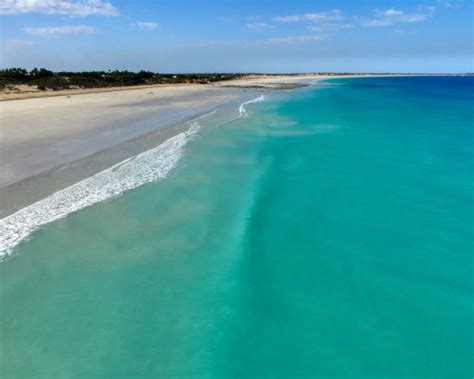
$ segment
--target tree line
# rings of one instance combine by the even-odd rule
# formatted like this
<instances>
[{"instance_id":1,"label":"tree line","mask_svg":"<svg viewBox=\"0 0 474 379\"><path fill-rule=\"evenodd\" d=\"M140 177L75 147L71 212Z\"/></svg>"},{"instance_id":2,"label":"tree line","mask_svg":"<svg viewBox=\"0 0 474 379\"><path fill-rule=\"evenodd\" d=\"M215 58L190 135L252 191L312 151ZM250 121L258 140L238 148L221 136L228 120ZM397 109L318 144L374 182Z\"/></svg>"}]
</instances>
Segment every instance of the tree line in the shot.
<instances>
[{"instance_id":1,"label":"tree line","mask_svg":"<svg viewBox=\"0 0 474 379\"><path fill-rule=\"evenodd\" d=\"M9 88L22 84L36 86L41 90L56 90L78 88L95 88L106 87L129 86L151 84L163 84L186 83L206 84L214 82L236 79L242 77L244 74L228 73L188 74L164 74L147 71L132 72L127 70L123 71L116 70L112 71L55 72L42 68L35 68L30 71L22 68L8 68L0 70L0 89Z\"/></svg>"}]
</instances>

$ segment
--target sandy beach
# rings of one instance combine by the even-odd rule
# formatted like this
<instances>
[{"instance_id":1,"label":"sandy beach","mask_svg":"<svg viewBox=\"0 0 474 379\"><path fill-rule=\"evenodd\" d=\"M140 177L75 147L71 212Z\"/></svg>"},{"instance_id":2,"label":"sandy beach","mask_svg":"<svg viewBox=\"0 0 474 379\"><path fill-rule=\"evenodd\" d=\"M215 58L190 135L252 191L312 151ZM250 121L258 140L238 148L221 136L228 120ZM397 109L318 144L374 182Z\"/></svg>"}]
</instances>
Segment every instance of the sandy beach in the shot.
<instances>
[{"instance_id":1,"label":"sandy beach","mask_svg":"<svg viewBox=\"0 0 474 379\"><path fill-rule=\"evenodd\" d=\"M474 64L472 0L306 1L0 0L0 193L0 379L126 379L387 378L474 378L473 238L474 222Z\"/></svg>"},{"instance_id":2,"label":"sandy beach","mask_svg":"<svg viewBox=\"0 0 474 379\"><path fill-rule=\"evenodd\" d=\"M60 189L138 153L140 149L150 148L188 127L186 121L229 103L246 101L260 90L273 90L290 84L306 82L321 76L262 76L208 85L175 85L108 90L102 92L78 93L74 90L57 93L45 92L32 98L11 99L0 102L0 159L2 166L0 177L1 216L7 215ZM131 148L126 143L142 138L141 143Z\"/></svg>"}]
</instances>

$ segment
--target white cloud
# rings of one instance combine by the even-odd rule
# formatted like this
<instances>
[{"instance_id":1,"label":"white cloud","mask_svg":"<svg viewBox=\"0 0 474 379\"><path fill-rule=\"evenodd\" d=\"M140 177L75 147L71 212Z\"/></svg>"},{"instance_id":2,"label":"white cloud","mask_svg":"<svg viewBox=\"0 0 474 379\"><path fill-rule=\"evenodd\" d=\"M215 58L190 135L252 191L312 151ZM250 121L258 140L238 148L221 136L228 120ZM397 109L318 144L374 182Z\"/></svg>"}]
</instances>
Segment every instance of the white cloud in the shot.
<instances>
[{"instance_id":1,"label":"white cloud","mask_svg":"<svg viewBox=\"0 0 474 379\"><path fill-rule=\"evenodd\" d=\"M142 30L153 30L159 27L159 24L154 22L140 22L140 21L136 23L139 29L140 28Z\"/></svg>"},{"instance_id":2,"label":"white cloud","mask_svg":"<svg viewBox=\"0 0 474 379\"><path fill-rule=\"evenodd\" d=\"M301 16L297 16L296 15L292 16L282 16L274 18L273 17L273 21L278 22L299 22L302 20Z\"/></svg>"},{"instance_id":3,"label":"white cloud","mask_svg":"<svg viewBox=\"0 0 474 379\"><path fill-rule=\"evenodd\" d=\"M279 17L273 18L273 21L278 22L288 23L307 22L328 22L342 20L344 17L340 10L332 10L327 12L309 13L298 15L281 16Z\"/></svg>"},{"instance_id":4,"label":"white cloud","mask_svg":"<svg viewBox=\"0 0 474 379\"><path fill-rule=\"evenodd\" d=\"M367 20L363 20L360 24L364 27L381 27L390 26L401 23L415 23L424 21L433 15L436 9L435 7L431 6L424 6L422 7L418 7L417 11L412 13L408 13L404 11L392 8L387 9L383 10L375 10L374 13L375 17Z\"/></svg>"},{"instance_id":5,"label":"white cloud","mask_svg":"<svg viewBox=\"0 0 474 379\"><path fill-rule=\"evenodd\" d=\"M396 10L396 9L391 8L381 12L383 16L389 17L400 16L404 14L404 12L400 10Z\"/></svg>"},{"instance_id":6,"label":"white cloud","mask_svg":"<svg viewBox=\"0 0 474 379\"><path fill-rule=\"evenodd\" d=\"M251 30L259 32L263 31L271 27L270 26L270 25L266 23L262 22L257 22L253 23L249 23L245 25L245 28Z\"/></svg>"},{"instance_id":7,"label":"white cloud","mask_svg":"<svg viewBox=\"0 0 474 379\"><path fill-rule=\"evenodd\" d=\"M26 48L32 48L36 46L36 43L32 41L26 40L20 40L16 39L14 40L7 40L5 43L5 49L8 50L18 50Z\"/></svg>"},{"instance_id":8,"label":"white cloud","mask_svg":"<svg viewBox=\"0 0 474 379\"><path fill-rule=\"evenodd\" d=\"M394 24L393 20L385 19L372 19L368 20L365 20L361 22L361 26L366 27L379 27L390 26Z\"/></svg>"},{"instance_id":9,"label":"white cloud","mask_svg":"<svg viewBox=\"0 0 474 379\"><path fill-rule=\"evenodd\" d=\"M55 14L80 17L87 16L115 16L119 14L119 10L109 2L101 0L0 0L0 14L6 14L10 15L32 13Z\"/></svg>"},{"instance_id":10,"label":"white cloud","mask_svg":"<svg viewBox=\"0 0 474 379\"><path fill-rule=\"evenodd\" d=\"M72 35L89 34L94 32L94 28L90 26L84 25L76 25L78 26L70 25L64 25L66 26L48 27L28 27L23 29L23 31L31 35L44 37L48 36L59 35Z\"/></svg>"},{"instance_id":11,"label":"white cloud","mask_svg":"<svg viewBox=\"0 0 474 379\"><path fill-rule=\"evenodd\" d=\"M296 36L282 37L270 38L264 41L265 44L302 44L321 40L325 38L325 36L323 35L305 35L303 36Z\"/></svg>"},{"instance_id":12,"label":"white cloud","mask_svg":"<svg viewBox=\"0 0 474 379\"><path fill-rule=\"evenodd\" d=\"M353 28L354 26L353 24L347 23L343 24L337 23L328 23L330 24L325 24L310 26L309 29L310 30L316 33L320 33L335 32L345 29Z\"/></svg>"},{"instance_id":13,"label":"white cloud","mask_svg":"<svg viewBox=\"0 0 474 379\"><path fill-rule=\"evenodd\" d=\"M315 33L311 35L305 35L293 37L273 38L267 40L266 43L273 44L299 44L322 40L326 38L329 33L336 32L340 30L353 27L353 25L348 23L341 23L346 18L340 10L335 9L325 12L308 13L297 15L280 16L272 19L273 22L284 23L305 23L310 31Z\"/></svg>"}]
</instances>

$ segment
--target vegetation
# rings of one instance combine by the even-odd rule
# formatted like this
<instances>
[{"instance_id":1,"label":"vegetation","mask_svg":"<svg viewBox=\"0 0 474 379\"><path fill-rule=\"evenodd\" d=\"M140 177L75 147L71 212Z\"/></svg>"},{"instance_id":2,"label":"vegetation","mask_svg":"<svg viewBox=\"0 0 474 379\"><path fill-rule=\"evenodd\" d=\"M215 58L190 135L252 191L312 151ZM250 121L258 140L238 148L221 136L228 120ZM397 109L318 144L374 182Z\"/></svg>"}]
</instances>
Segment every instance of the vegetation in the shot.
<instances>
[{"instance_id":1,"label":"vegetation","mask_svg":"<svg viewBox=\"0 0 474 379\"><path fill-rule=\"evenodd\" d=\"M106 87L129 86L151 84L192 83L203 84L240 78L244 74L221 74L217 73L207 74L163 74L146 71L135 72L125 71L99 71L77 72L53 72L43 68L39 69L35 68L30 71L20 68L10 68L0 70L0 89L12 88L16 85L27 85L36 86L41 90L56 90L76 88L97 88Z\"/></svg>"}]
</instances>

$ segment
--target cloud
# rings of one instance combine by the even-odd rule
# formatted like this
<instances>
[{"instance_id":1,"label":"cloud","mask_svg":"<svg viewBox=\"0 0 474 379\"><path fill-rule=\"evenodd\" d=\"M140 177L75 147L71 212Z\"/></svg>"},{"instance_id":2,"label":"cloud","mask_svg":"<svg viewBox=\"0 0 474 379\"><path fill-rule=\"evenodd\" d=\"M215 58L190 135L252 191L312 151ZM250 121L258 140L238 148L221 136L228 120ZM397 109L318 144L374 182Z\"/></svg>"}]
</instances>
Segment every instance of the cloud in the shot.
<instances>
[{"instance_id":1,"label":"cloud","mask_svg":"<svg viewBox=\"0 0 474 379\"><path fill-rule=\"evenodd\" d=\"M375 17L371 19L361 21L360 25L364 27L381 27L390 26L401 23L415 23L424 21L433 15L437 8L433 6L422 6L418 7L417 11L412 13L408 13L404 11L392 8L390 8L383 10L375 10L374 13Z\"/></svg>"},{"instance_id":2,"label":"cloud","mask_svg":"<svg viewBox=\"0 0 474 379\"><path fill-rule=\"evenodd\" d=\"M347 23L343 24L337 23L328 23L330 24L325 24L310 26L309 29L310 30L316 33L321 33L336 32L345 29L353 28L354 26L353 24Z\"/></svg>"},{"instance_id":3,"label":"cloud","mask_svg":"<svg viewBox=\"0 0 474 379\"><path fill-rule=\"evenodd\" d=\"M453 10L457 10L461 8L461 5L459 0L438 0L438 2L437 2L440 7L442 7Z\"/></svg>"},{"instance_id":4,"label":"cloud","mask_svg":"<svg viewBox=\"0 0 474 379\"><path fill-rule=\"evenodd\" d=\"M321 23L342 20L344 17L340 10L332 10L327 12L309 13L304 14L300 15L292 15L276 17L272 19L275 22L289 23L308 22L314 22Z\"/></svg>"},{"instance_id":5,"label":"cloud","mask_svg":"<svg viewBox=\"0 0 474 379\"><path fill-rule=\"evenodd\" d=\"M323 35L306 35L302 36L296 36L282 37L270 38L264 41L264 44L268 44L272 45L277 44L303 44L321 40L325 38L325 36Z\"/></svg>"},{"instance_id":6,"label":"cloud","mask_svg":"<svg viewBox=\"0 0 474 379\"><path fill-rule=\"evenodd\" d=\"M72 35L89 34L94 32L94 28L90 26L84 25L76 25L78 26L70 25L64 25L66 26L48 27L28 27L23 29L23 31L31 35L44 37L48 36L61 35Z\"/></svg>"},{"instance_id":7,"label":"cloud","mask_svg":"<svg viewBox=\"0 0 474 379\"><path fill-rule=\"evenodd\" d=\"M249 23L244 26L247 29L259 32L263 31L271 27L269 24L262 22L256 22L254 23Z\"/></svg>"},{"instance_id":8,"label":"cloud","mask_svg":"<svg viewBox=\"0 0 474 379\"><path fill-rule=\"evenodd\" d=\"M382 14L383 15L387 17L394 17L403 15L405 13L402 11L391 8L381 12Z\"/></svg>"},{"instance_id":9,"label":"cloud","mask_svg":"<svg viewBox=\"0 0 474 379\"><path fill-rule=\"evenodd\" d=\"M286 22L290 23L295 22L299 22L302 20L302 16L298 16L294 15L296 16L282 16L273 18L272 21L279 22Z\"/></svg>"},{"instance_id":10,"label":"cloud","mask_svg":"<svg viewBox=\"0 0 474 379\"><path fill-rule=\"evenodd\" d=\"M297 15L280 16L272 19L273 22L282 23L304 23L309 26L306 28L315 34L309 35L305 35L293 37L273 38L267 40L266 44L299 44L322 40L326 38L329 33L336 32L340 30L353 27L353 25L348 23L341 23L346 18L340 10L335 9L325 12L308 13Z\"/></svg>"},{"instance_id":11,"label":"cloud","mask_svg":"<svg viewBox=\"0 0 474 379\"><path fill-rule=\"evenodd\" d=\"M140 21L135 24L137 25L139 29L144 30L153 30L159 27L159 24L154 22L142 22Z\"/></svg>"},{"instance_id":12,"label":"cloud","mask_svg":"<svg viewBox=\"0 0 474 379\"><path fill-rule=\"evenodd\" d=\"M79 17L90 16L115 16L119 14L119 10L109 2L101 0L0 0L0 14L11 15L31 13L55 14Z\"/></svg>"},{"instance_id":13,"label":"cloud","mask_svg":"<svg viewBox=\"0 0 474 379\"><path fill-rule=\"evenodd\" d=\"M32 48L36 46L36 43L32 41L26 40L21 40L15 39L17 40L7 40L5 43L5 49L10 51L14 50L18 50L26 48Z\"/></svg>"}]
</instances>

